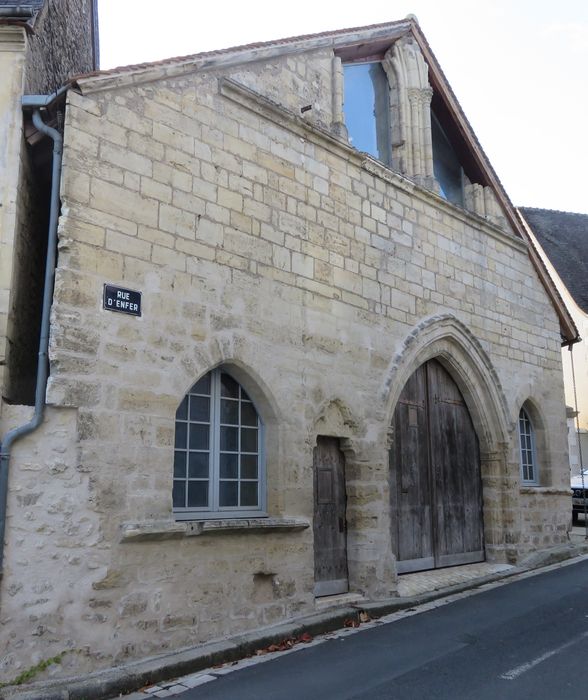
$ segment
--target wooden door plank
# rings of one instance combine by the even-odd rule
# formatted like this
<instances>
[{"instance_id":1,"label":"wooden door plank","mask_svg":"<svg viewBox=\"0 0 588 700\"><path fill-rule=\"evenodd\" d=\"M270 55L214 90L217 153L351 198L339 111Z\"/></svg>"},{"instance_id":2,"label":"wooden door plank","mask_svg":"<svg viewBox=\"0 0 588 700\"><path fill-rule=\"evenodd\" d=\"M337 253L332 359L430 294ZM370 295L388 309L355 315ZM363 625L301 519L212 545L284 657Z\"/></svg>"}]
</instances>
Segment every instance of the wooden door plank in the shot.
<instances>
[{"instance_id":1,"label":"wooden door plank","mask_svg":"<svg viewBox=\"0 0 588 700\"><path fill-rule=\"evenodd\" d=\"M395 511L392 515L392 524L399 570L416 570L430 568L433 555L432 534L431 487L428 463L429 459L427 433L426 388L426 370L422 366L410 377L401 394L394 414L394 433L392 487L395 491Z\"/></svg>"},{"instance_id":2,"label":"wooden door plank","mask_svg":"<svg viewBox=\"0 0 588 700\"><path fill-rule=\"evenodd\" d=\"M436 361L431 361L428 368L429 390L429 406L431 441L433 445L431 464L434 482L435 498L435 515L434 520L436 566L446 565L450 562L479 561L484 560L480 468L478 442L470 415L459 389L447 371Z\"/></svg>"},{"instance_id":3,"label":"wooden door plank","mask_svg":"<svg viewBox=\"0 0 588 700\"><path fill-rule=\"evenodd\" d=\"M315 583L315 595L320 596L346 592L348 588L348 576L346 538L346 499L344 457L339 448L338 439L319 436L313 457L314 483L314 497L315 501L313 527L314 535Z\"/></svg>"},{"instance_id":4,"label":"wooden door plank","mask_svg":"<svg viewBox=\"0 0 588 700\"><path fill-rule=\"evenodd\" d=\"M392 539L397 557L397 569L399 573L484 560L482 496L478 439L466 404L457 386L449 374L437 360L431 360L416 370L403 389L393 418L394 438L390 455Z\"/></svg>"}]
</instances>

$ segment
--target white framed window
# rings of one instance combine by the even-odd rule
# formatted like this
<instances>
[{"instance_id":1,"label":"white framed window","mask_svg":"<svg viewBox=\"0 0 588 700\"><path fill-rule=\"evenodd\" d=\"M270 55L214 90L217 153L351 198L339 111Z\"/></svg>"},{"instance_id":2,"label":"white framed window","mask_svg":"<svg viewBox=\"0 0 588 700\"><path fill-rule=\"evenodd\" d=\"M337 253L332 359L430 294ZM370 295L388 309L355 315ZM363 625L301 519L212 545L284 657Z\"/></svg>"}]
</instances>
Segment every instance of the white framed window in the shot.
<instances>
[{"instance_id":1,"label":"white framed window","mask_svg":"<svg viewBox=\"0 0 588 700\"><path fill-rule=\"evenodd\" d=\"M518 423L519 427L520 460L521 472L521 480L524 485L538 485L538 469L536 453L536 446L535 429L528 413L523 406L520 411Z\"/></svg>"},{"instance_id":2,"label":"white framed window","mask_svg":"<svg viewBox=\"0 0 588 700\"><path fill-rule=\"evenodd\" d=\"M216 517L242 517L265 514L265 481L263 451L263 425L254 404L240 384L222 367L208 373L191 387L176 411L173 480L173 509L177 520L200 519Z\"/></svg>"},{"instance_id":3,"label":"white framed window","mask_svg":"<svg viewBox=\"0 0 588 700\"><path fill-rule=\"evenodd\" d=\"M368 153L386 164L391 166L390 89L387 77L379 60L344 64L344 97L343 110L350 143L359 150Z\"/></svg>"}]
</instances>

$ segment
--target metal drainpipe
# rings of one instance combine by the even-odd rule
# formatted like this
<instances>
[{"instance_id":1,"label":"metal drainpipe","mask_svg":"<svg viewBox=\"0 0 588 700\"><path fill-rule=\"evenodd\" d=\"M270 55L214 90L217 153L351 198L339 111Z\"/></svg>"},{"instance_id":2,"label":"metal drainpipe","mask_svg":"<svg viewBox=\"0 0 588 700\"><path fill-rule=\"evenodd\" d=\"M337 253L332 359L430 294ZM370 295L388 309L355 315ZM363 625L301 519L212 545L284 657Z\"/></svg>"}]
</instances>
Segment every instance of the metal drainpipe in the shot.
<instances>
[{"instance_id":1,"label":"metal drainpipe","mask_svg":"<svg viewBox=\"0 0 588 700\"><path fill-rule=\"evenodd\" d=\"M54 284L57 242L57 228L59 212L59 196L63 140L61 134L55 129L45 124L41 117L39 107L48 105L56 95L49 96L28 96L23 99L23 105L34 107L33 116L33 123L38 130L51 138L54 142L53 151L51 193L47 251L43 297L41 328L39 345L34 414L29 422L11 430L5 435L0 445L0 575L3 571L6 520L10 450L14 442L21 437L35 430L41 423L43 418L48 370L48 355L50 315Z\"/></svg>"}]
</instances>

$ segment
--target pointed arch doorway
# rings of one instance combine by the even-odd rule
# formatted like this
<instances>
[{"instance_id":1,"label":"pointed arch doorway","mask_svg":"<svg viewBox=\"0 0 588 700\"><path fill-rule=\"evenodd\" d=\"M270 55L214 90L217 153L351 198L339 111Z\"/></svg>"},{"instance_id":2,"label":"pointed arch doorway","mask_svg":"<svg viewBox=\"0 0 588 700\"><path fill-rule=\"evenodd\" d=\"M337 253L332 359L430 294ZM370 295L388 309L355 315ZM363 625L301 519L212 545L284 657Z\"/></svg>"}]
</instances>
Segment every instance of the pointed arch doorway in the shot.
<instances>
[{"instance_id":1,"label":"pointed arch doorway","mask_svg":"<svg viewBox=\"0 0 588 700\"><path fill-rule=\"evenodd\" d=\"M459 389L450 375L438 361L433 359L420 366L408 380L398 400L393 419L394 439L390 454L391 482L391 514L392 540L397 559L397 572L402 573L483 561L484 557L482 495L478 439L467 407Z\"/></svg>"}]
</instances>

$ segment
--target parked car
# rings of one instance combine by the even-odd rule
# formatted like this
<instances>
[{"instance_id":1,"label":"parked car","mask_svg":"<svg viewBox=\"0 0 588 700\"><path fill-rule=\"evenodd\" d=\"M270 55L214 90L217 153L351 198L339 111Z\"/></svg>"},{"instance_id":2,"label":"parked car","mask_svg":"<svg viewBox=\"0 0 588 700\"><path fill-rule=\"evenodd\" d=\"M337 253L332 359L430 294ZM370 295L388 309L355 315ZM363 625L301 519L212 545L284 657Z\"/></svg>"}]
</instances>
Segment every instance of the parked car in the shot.
<instances>
[{"instance_id":1,"label":"parked car","mask_svg":"<svg viewBox=\"0 0 588 700\"><path fill-rule=\"evenodd\" d=\"M586 500L588 497L588 469L583 469L583 479L584 483L582 483L582 474L576 475L571 478L572 500L572 521L575 525L578 521L578 515L585 513L588 506Z\"/></svg>"}]
</instances>

